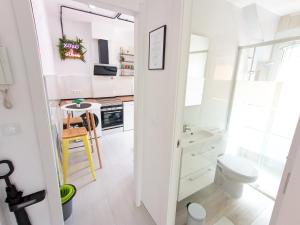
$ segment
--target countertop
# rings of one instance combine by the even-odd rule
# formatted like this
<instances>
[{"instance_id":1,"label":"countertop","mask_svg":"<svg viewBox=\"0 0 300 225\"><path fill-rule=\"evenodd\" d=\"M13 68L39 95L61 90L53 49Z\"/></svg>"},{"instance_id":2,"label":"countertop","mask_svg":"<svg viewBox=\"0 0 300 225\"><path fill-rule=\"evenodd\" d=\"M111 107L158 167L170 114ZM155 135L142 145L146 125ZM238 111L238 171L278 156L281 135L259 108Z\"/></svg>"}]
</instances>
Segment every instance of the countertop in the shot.
<instances>
[{"instance_id":1,"label":"countertop","mask_svg":"<svg viewBox=\"0 0 300 225\"><path fill-rule=\"evenodd\" d=\"M123 102L135 101L134 100L134 96L133 95L129 96L121 96L116 98L119 99Z\"/></svg>"},{"instance_id":2,"label":"countertop","mask_svg":"<svg viewBox=\"0 0 300 225\"><path fill-rule=\"evenodd\" d=\"M134 96L132 95L128 95L130 96L118 96L114 97L96 98L88 98L84 99L84 101L89 102L104 104L112 104L120 102L122 103L125 102L134 101ZM59 104L60 106L71 103L72 101L72 99L68 99L66 100L61 100Z\"/></svg>"}]
</instances>

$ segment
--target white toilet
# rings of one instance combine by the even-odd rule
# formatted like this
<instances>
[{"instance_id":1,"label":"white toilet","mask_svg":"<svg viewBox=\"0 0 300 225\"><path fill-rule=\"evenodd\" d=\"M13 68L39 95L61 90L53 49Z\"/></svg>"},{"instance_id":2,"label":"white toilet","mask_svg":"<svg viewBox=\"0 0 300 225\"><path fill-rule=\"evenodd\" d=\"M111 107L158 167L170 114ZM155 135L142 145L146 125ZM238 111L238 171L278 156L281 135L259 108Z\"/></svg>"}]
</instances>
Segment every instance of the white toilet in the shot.
<instances>
[{"instance_id":1,"label":"white toilet","mask_svg":"<svg viewBox=\"0 0 300 225\"><path fill-rule=\"evenodd\" d=\"M242 196L243 190L243 185L246 183L251 183L256 181L258 176L258 172L256 168L252 166L250 162L242 158L237 156L228 155L224 155L219 157L218 159L216 172L215 177L215 183L223 188L224 191L234 198L238 198Z\"/></svg>"}]
</instances>

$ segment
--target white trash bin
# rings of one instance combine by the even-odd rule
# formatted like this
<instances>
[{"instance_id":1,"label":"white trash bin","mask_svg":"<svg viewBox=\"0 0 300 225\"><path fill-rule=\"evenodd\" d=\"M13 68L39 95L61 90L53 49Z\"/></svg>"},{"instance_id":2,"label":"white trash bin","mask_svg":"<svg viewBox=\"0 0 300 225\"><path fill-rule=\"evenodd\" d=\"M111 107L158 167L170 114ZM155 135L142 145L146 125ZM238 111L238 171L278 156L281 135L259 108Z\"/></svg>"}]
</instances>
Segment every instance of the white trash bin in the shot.
<instances>
[{"instance_id":1,"label":"white trash bin","mask_svg":"<svg viewBox=\"0 0 300 225\"><path fill-rule=\"evenodd\" d=\"M204 225L204 223L206 215L206 211L202 205L195 203L189 203L187 206L188 215L187 220L187 225Z\"/></svg>"}]
</instances>

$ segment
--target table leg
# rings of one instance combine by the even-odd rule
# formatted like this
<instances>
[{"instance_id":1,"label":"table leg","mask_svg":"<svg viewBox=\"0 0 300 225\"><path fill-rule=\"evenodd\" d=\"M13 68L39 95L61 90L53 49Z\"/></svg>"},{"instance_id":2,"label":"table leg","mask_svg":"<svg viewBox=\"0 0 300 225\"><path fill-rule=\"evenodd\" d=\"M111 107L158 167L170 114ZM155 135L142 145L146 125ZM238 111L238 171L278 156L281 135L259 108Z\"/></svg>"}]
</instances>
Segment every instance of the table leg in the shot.
<instances>
[{"instance_id":1,"label":"table leg","mask_svg":"<svg viewBox=\"0 0 300 225\"><path fill-rule=\"evenodd\" d=\"M88 126L88 130L90 138L92 152L94 152L93 143L92 135L91 130L91 126L90 115L88 111L86 111L86 114Z\"/></svg>"},{"instance_id":2,"label":"table leg","mask_svg":"<svg viewBox=\"0 0 300 225\"><path fill-rule=\"evenodd\" d=\"M96 146L97 152L99 163L100 168L102 168L102 162L100 152L100 148L99 144L98 139L95 122L93 114L91 116L92 126L94 134Z\"/></svg>"}]
</instances>

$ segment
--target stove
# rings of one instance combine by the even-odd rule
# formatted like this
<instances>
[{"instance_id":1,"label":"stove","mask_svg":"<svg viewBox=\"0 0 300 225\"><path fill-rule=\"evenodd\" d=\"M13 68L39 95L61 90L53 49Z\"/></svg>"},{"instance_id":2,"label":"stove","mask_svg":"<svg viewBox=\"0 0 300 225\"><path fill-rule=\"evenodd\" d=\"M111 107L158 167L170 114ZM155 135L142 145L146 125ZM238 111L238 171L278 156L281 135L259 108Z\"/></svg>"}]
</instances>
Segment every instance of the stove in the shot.
<instances>
[{"instance_id":1,"label":"stove","mask_svg":"<svg viewBox=\"0 0 300 225\"><path fill-rule=\"evenodd\" d=\"M98 99L97 102L101 104L101 116L102 130L107 130L119 128L123 128L124 121L123 102L120 100L116 98L106 98L104 99Z\"/></svg>"}]
</instances>

